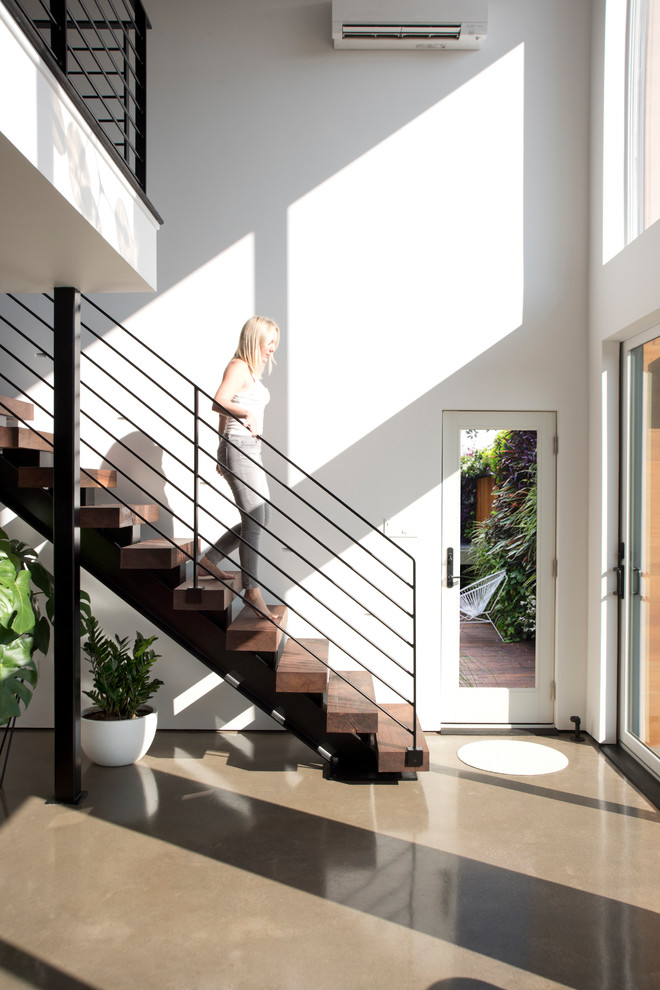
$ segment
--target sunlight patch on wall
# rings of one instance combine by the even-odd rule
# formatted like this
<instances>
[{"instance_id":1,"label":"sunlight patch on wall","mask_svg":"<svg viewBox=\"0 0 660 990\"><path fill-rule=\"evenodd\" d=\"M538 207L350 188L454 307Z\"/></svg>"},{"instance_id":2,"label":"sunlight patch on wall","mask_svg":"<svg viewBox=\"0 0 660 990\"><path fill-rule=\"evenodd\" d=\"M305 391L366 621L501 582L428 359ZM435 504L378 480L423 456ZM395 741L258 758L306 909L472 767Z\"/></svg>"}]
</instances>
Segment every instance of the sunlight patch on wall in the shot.
<instances>
[{"instance_id":1,"label":"sunlight patch on wall","mask_svg":"<svg viewBox=\"0 0 660 990\"><path fill-rule=\"evenodd\" d=\"M218 674L212 672L207 675L172 699L172 711L175 716L189 707L206 695L224 681Z\"/></svg>"},{"instance_id":2,"label":"sunlight patch on wall","mask_svg":"<svg viewBox=\"0 0 660 990\"><path fill-rule=\"evenodd\" d=\"M194 388L179 377L179 371L212 397L220 382L223 371L236 346L241 325L253 313L255 290L254 236L250 233L200 267L123 322L137 342L109 324L102 341L87 344L84 352L96 361L96 366L83 358L84 380L95 392L84 386L81 391L85 414L81 427L84 467L112 466L120 471L117 493L128 502L143 502L148 491L179 517L169 521L163 512L160 523L169 535L185 536L193 528L192 479L194 424ZM201 420L199 442L207 453L199 458L201 479L217 483L216 462L218 416L211 409L211 400L200 396L199 408ZM202 513L199 530L204 540L211 543L234 519L233 500L218 496L211 487L201 484L202 505L222 521L223 526ZM147 353L139 342L143 342L172 365L174 372ZM106 397L122 412L122 417L102 400ZM112 344L120 353L115 355L105 344ZM106 370L114 376L116 383L107 377ZM99 331L99 319L91 323ZM123 361L126 356L136 367Z\"/></svg>"},{"instance_id":3,"label":"sunlight patch on wall","mask_svg":"<svg viewBox=\"0 0 660 990\"><path fill-rule=\"evenodd\" d=\"M246 709L229 721L223 722L219 717L216 719L217 727L225 731L240 731L248 729L252 727L258 715L258 711L255 706L248 706Z\"/></svg>"},{"instance_id":4,"label":"sunlight patch on wall","mask_svg":"<svg viewBox=\"0 0 660 990\"><path fill-rule=\"evenodd\" d=\"M123 323L139 340L133 343L116 325L93 312L90 322L94 330L103 335L103 340L90 342L89 335L82 331L83 352L130 388L149 406L148 389L154 389L152 408L160 408L164 402L161 385L191 404L193 390L185 385L183 393L179 377L140 346L140 340L210 395L215 393L228 359L235 349L241 326L255 310L255 234L249 233L167 290L152 298ZM102 395L106 395L130 417L137 413L145 417L141 406L116 387L105 374L83 358L82 377ZM37 381L29 390L29 397L49 408L52 404L52 363L45 360L36 366L47 384ZM106 406L83 390L84 407L103 423L110 414ZM158 417L154 416L143 426L158 435ZM134 370L105 344L110 344L138 367ZM50 430L50 420L35 419L35 424ZM88 457L86 466L97 466ZM44 318L52 318L49 310Z\"/></svg>"},{"instance_id":5,"label":"sunlight patch on wall","mask_svg":"<svg viewBox=\"0 0 660 990\"><path fill-rule=\"evenodd\" d=\"M248 233L170 288L157 296L125 322L127 327L206 391L215 393L228 358L234 351L241 326L254 311L255 301L255 235Z\"/></svg>"},{"instance_id":6,"label":"sunlight patch on wall","mask_svg":"<svg viewBox=\"0 0 660 990\"><path fill-rule=\"evenodd\" d=\"M313 470L443 381L521 324L523 297L523 221L524 49L521 45L295 203L288 210L289 264L289 387L291 454ZM314 443L315 432L323 430L323 443ZM337 341L351 341L339 348Z\"/></svg>"}]
</instances>

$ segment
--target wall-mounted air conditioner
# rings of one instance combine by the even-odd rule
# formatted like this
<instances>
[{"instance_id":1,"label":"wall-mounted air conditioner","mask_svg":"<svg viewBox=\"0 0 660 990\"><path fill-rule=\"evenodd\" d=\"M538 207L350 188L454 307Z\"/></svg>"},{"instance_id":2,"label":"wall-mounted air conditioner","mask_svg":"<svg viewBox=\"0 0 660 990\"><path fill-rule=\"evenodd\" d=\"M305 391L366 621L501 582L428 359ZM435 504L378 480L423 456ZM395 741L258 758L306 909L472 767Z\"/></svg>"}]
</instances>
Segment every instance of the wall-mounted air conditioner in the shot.
<instances>
[{"instance_id":1,"label":"wall-mounted air conditioner","mask_svg":"<svg viewBox=\"0 0 660 990\"><path fill-rule=\"evenodd\" d=\"M338 49L376 49L455 50L480 48L487 32L488 0L332 0L332 31L334 47Z\"/></svg>"}]
</instances>

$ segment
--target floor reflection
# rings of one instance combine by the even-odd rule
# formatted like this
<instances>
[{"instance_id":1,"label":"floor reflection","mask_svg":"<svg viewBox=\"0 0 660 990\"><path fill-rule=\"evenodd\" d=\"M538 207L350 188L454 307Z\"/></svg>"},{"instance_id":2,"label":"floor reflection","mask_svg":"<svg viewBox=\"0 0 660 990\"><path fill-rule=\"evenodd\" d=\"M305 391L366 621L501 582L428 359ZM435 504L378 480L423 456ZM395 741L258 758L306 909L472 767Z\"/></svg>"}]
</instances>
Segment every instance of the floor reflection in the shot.
<instances>
[{"instance_id":1,"label":"floor reflection","mask_svg":"<svg viewBox=\"0 0 660 990\"><path fill-rule=\"evenodd\" d=\"M374 830L258 798L155 769L91 767L85 777L91 816L121 825L258 876L403 927L525 969L578 990L601 990L605 986L628 987L630 946L635 958L644 946L648 965L660 965L660 950L654 938L660 919L656 913L564 885L446 852L378 831ZM252 740L252 746L222 737L204 752L207 758L220 753L257 772L274 772L278 760L280 772L293 764L286 747L267 754L267 740ZM350 804L353 788L327 783ZM598 952L586 951L597 932ZM133 818L142 801L145 813L143 818ZM556 953L556 941L572 949Z\"/></svg>"},{"instance_id":2,"label":"floor reflection","mask_svg":"<svg viewBox=\"0 0 660 990\"><path fill-rule=\"evenodd\" d=\"M4 906L0 906L5 948L0 947L0 984L12 989L31 973L44 972L53 986L118 990L111 970L116 960L146 988L262 987L265 972L268 987L325 990L396 986L401 990L545 990L551 984L582 990L654 990L660 966L660 894L657 881L657 813L614 772L594 747L551 741L569 754L569 768L537 783L460 770L456 752L466 737L431 737L432 772L394 787L350 786L324 779L312 755L286 733L160 733L150 755L132 767L84 767L85 802L75 809L51 805L52 733L20 733L4 793Z\"/></svg>"}]
</instances>

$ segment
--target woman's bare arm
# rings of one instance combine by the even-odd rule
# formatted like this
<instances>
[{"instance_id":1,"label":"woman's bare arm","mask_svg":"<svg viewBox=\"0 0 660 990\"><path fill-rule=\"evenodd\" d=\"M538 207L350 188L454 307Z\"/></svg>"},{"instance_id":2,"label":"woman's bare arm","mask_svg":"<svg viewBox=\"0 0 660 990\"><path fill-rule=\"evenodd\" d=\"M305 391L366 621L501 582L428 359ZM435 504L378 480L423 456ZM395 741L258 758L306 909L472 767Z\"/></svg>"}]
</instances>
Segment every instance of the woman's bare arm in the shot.
<instances>
[{"instance_id":1,"label":"woman's bare arm","mask_svg":"<svg viewBox=\"0 0 660 990\"><path fill-rule=\"evenodd\" d=\"M226 412L241 419L246 427L255 436L257 424L253 413L233 401L233 396L248 387L252 384L252 377L245 362L236 358L230 362L225 370L221 383L215 395L213 403L213 410L220 413L220 433L224 430L223 420L227 419Z\"/></svg>"}]
</instances>

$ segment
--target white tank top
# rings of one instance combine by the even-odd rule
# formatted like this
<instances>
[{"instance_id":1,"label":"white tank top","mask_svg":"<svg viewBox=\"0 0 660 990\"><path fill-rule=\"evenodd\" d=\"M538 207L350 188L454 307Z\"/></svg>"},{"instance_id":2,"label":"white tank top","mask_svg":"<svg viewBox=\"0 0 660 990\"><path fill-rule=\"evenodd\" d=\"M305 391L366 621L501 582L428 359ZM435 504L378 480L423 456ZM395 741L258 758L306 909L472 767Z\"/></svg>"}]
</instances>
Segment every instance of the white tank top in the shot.
<instances>
[{"instance_id":1,"label":"white tank top","mask_svg":"<svg viewBox=\"0 0 660 990\"><path fill-rule=\"evenodd\" d=\"M267 387L258 379L254 379L252 385L244 391L236 393L231 402L244 408L255 415L257 420L257 432L260 436L263 430L264 414L265 407L270 399L270 393ZM248 429L231 416L227 415L224 431L224 435L231 437L248 437L253 436Z\"/></svg>"}]
</instances>

